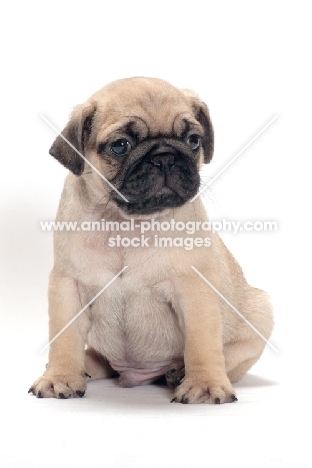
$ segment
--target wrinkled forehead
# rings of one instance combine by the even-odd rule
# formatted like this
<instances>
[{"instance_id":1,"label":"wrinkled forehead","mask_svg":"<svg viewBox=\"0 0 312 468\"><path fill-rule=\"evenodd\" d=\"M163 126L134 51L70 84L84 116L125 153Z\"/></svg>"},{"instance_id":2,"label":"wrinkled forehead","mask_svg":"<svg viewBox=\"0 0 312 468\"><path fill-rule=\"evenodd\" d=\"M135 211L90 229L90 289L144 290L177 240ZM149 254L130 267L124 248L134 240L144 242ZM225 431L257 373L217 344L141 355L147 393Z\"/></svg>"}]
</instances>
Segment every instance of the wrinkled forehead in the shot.
<instances>
[{"instance_id":1,"label":"wrinkled forehead","mask_svg":"<svg viewBox=\"0 0 312 468\"><path fill-rule=\"evenodd\" d=\"M201 128L194 116L193 111L188 101L181 92L178 96L161 93L142 92L138 95L130 92L125 96L115 95L99 101L97 104L97 110L93 124L97 134L97 139L102 140L109 138L111 134L122 133L128 133L141 138L154 137L161 135L175 135L181 138L192 130L201 133Z\"/></svg>"}]
</instances>

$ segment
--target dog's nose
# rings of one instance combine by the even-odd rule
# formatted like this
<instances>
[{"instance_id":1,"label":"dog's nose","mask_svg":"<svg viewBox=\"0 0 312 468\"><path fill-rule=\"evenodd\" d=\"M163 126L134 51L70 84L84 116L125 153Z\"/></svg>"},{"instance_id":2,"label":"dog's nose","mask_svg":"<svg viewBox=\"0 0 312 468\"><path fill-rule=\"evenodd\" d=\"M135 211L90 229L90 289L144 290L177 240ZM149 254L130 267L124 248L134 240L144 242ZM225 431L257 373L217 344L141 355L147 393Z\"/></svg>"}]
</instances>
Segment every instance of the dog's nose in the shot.
<instances>
[{"instance_id":1,"label":"dog's nose","mask_svg":"<svg viewBox=\"0 0 312 468\"><path fill-rule=\"evenodd\" d=\"M162 153L151 157L151 163L156 166L157 166L160 171L160 172L165 173L169 172L172 167L174 166L175 158L173 154L167 153Z\"/></svg>"}]
</instances>

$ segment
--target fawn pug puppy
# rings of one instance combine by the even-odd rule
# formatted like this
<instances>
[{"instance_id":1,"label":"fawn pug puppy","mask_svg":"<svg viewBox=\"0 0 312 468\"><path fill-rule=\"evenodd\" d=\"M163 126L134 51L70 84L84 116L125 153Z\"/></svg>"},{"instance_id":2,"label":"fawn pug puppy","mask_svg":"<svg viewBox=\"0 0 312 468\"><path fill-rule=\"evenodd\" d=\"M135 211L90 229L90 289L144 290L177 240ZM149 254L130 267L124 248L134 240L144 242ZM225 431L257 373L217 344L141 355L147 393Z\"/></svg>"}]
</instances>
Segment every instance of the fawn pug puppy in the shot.
<instances>
[{"instance_id":1,"label":"fawn pug puppy","mask_svg":"<svg viewBox=\"0 0 312 468\"><path fill-rule=\"evenodd\" d=\"M180 90L160 79L140 78L121 79L106 86L96 93L84 104L76 107L62 134L67 140L58 135L49 153L70 170L65 182L56 221L76 221L78 226L87 221L125 222L134 219L132 231L119 232L121 242L116 242L116 232L75 230L54 232L55 260L49 283L49 340L62 332L50 345L48 365L43 375L32 385L30 392L40 397L65 398L84 395L87 380L119 376L118 383L124 387L150 383L165 375L170 387L175 389L173 401L185 403L223 403L237 400L231 384L242 378L263 352L265 341L219 296L218 291L266 338L270 336L273 325L271 306L266 293L248 285L239 266L216 233L210 231L207 245L207 232L200 227L208 218L200 198L190 201L198 191L200 183L199 171L202 164L209 164L213 154L213 131L207 107L193 92ZM148 239L139 244L142 223L153 220L160 222L160 230L147 232ZM198 230L191 235L175 226L197 221ZM193 239L193 248L185 248L183 241ZM167 238L166 244L159 248L159 237ZM182 239L182 244L175 244L176 238ZM170 222L171 230L163 229Z\"/></svg>"}]
</instances>

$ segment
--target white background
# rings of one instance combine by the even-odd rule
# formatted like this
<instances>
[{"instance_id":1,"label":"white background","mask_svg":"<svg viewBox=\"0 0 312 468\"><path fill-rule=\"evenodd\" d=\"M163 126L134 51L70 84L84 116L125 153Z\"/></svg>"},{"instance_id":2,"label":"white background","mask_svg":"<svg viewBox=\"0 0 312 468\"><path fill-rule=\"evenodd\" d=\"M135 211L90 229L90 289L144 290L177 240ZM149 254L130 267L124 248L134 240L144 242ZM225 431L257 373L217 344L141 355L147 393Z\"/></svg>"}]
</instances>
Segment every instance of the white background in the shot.
<instances>
[{"instance_id":1,"label":"white background","mask_svg":"<svg viewBox=\"0 0 312 468\"><path fill-rule=\"evenodd\" d=\"M144 2L132 1L8 2L1 12L1 185L1 297L1 417L4 434L1 439L0 464L4 467L157 467L222 466L253 467L304 467L311 461L305 423L310 405L310 390L306 374L310 373L311 255L310 240L311 218L311 27L308 1L284 2L280 1L236 2L172 1ZM214 175L276 114L278 119L213 183L206 202L211 218L241 220L277 220L277 233L243 233L222 235L225 241L242 266L250 283L269 292L275 307L275 330L271 340L280 354L267 348L260 361L243 381L235 386L240 401L231 405L169 405L171 393L163 387L153 386L119 390L112 381L90 383L86 398L65 401L39 400L26 394L28 388L43 370L48 354L38 354L47 341L47 282L52 263L52 234L41 232L39 221L54 218L66 170L47 154L55 135L38 114L43 114L62 130L72 108L105 84L115 79L139 75L160 77L177 86L194 89L209 106L215 130L215 160L205 170L206 181Z\"/></svg>"}]
</instances>

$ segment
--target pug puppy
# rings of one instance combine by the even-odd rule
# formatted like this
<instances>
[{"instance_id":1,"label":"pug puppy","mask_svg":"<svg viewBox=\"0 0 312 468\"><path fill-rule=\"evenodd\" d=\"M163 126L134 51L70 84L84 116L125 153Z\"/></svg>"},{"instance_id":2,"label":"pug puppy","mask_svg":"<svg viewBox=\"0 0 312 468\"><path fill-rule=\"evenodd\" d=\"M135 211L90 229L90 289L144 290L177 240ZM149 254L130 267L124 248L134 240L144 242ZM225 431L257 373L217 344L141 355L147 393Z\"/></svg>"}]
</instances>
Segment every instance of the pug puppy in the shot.
<instances>
[{"instance_id":1,"label":"pug puppy","mask_svg":"<svg viewBox=\"0 0 312 468\"><path fill-rule=\"evenodd\" d=\"M213 130L207 106L192 92L178 89L163 80L139 77L119 80L106 86L96 93L84 104L76 107L68 124L52 145L50 153L69 170L61 198L56 220L76 222L78 227L71 231L55 231L54 236L54 263L49 282L49 336L51 341L48 366L43 374L29 390L38 397L65 398L84 395L87 380L118 377L119 386L128 387L150 383L166 375L168 385L175 390L172 401L186 403L224 403L238 400L231 384L242 378L261 355L273 328L271 304L266 293L248 285L240 267L217 234L211 231L207 243L207 231L201 227L209 218L199 197L192 201L200 186L199 169L210 162L213 154ZM86 221L99 222L132 223L130 231L118 230L119 244L115 232L104 230L87 231L81 228ZM149 231L147 239L142 239L142 227L146 221L159 223L160 229ZM179 228L189 222L197 222L198 229L192 236ZM235 307L262 336L235 312L229 304ZM185 248L184 241L192 241L192 247ZM167 238L160 247L160 238Z\"/></svg>"}]
</instances>

